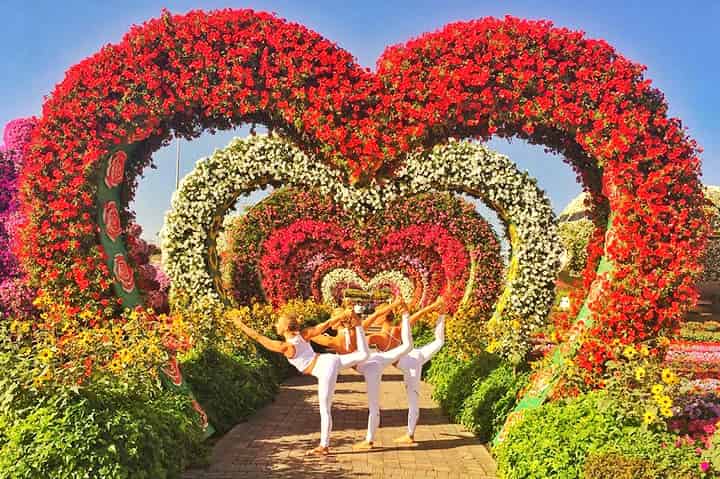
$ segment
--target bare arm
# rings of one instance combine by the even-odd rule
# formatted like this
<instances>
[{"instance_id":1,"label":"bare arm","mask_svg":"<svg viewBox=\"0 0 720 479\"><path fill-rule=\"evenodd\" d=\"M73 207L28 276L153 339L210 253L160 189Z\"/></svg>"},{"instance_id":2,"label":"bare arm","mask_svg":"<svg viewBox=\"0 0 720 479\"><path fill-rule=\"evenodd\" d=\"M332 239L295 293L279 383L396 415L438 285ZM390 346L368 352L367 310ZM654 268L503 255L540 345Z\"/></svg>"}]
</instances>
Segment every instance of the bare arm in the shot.
<instances>
[{"instance_id":1,"label":"bare arm","mask_svg":"<svg viewBox=\"0 0 720 479\"><path fill-rule=\"evenodd\" d=\"M312 340L316 337L320 337L327 329L331 328L335 328L340 321L344 319L344 315L337 315L326 321L315 326L309 327L302 330L300 334L306 340Z\"/></svg>"},{"instance_id":2,"label":"bare arm","mask_svg":"<svg viewBox=\"0 0 720 479\"><path fill-rule=\"evenodd\" d=\"M291 352L292 346L282 341L273 340L261 334L244 324L237 315L233 315L232 310L228 315L229 318L233 320L236 325L248 336L257 342L268 350L286 355Z\"/></svg>"},{"instance_id":3,"label":"bare arm","mask_svg":"<svg viewBox=\"0 0 720 479\"><path fill-rule=\"evenodd\" d=\"M401 296L398 296L393 303L389 304L384 304L379 307L370 315L365 319L362 323L363 328L366 329L370 327L375 323L381 319L388 313L395 308L405 303L404 302Z\"/></svg>"},{"instance_id":4,"label":"bare arm","mask_svg":"<svg viewBox=\"0 0 720 479\"><path fill-rule=\"evenodd\" d=\"M444 300L441 295L435 302L421 309L412 315L410 316L410 320L409 322L411 326L414 326L417 321L424 316L430 312L441 309L444 305Z\"/></svg>"}]
</instances>

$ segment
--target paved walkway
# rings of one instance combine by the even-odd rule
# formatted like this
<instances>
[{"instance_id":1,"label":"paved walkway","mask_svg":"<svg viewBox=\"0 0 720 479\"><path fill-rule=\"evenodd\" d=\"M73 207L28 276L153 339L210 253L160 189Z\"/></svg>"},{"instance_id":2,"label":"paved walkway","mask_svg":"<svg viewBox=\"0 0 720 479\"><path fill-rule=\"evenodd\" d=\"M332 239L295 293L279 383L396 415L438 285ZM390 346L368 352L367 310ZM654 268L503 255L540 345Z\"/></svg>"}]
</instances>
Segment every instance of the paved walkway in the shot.
<instances>
[{"instance_id":1,"label":"paved walkway","mask_svg":"<svg viewBox=\"0 0 720 479\"><path fill-rule=\"evenodd\" d=\"M487 479L495 477L495 464L487 449L460 426L451 424L430 397L431 386L422 384L420 405L421 415L416 435L417 445L412 447L395 447L392 440L405 432L407 414L405 392L400 371L390 366L385 373L382 392L382 415L377 449L369 452L354 452L350 446L364 438L367 421L365 386L362 376L353 371L340 375L333 407L334 428L331 438L332 454L326 458L306 457L305 451L316 446L319 440L319 416L314 377L295 377L285 383L275 401L260 411L248 422L239 425L218 441L213 450L211 465L205 470L187 471L183 479L290 478L351 478L362 477L423 479L428 478L460 478Z\"/></svg>"}]
</instances>

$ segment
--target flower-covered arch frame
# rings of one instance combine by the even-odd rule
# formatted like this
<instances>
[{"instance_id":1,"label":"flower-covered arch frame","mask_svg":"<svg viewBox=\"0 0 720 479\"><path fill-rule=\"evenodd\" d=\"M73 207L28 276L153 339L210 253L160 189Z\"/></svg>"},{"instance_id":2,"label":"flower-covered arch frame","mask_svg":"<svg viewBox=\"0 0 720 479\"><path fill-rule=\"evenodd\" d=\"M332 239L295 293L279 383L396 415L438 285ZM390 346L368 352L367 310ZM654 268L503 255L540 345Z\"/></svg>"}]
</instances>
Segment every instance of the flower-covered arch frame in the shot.
<instances>
[{"instance_id":1,"label":"flower-covered arch frame","mask_svg":"<svg viewBox=\"0 0 720 479\"><path fill-rule=\"evenodd\" d=\"M359 288L381 286L370 277L383 278L382 271L396 270L400 275L391 275L398 281L389 280L384 286L397 293L406 279L412 282L412 301L406 296L409 304L422 307L442 291L451 309L460 303L476 317L489 317L501 286L502 263L497 235L472 203L451 193L430 192L396 199L370 216L359 216L314 189L279 188L241 215L229 217L219 243L219 249L224 288L233 300L241 305L263 300L277 305L297 296L328 301L330 296L322 292L324 277L338 268L351 268L356 274L350 275L336 271L334 277L342 281L333 283L333 302L342 296L341 284L353 284ZM323 233L310 223L310 219L339 225L342 229L329 241L318 236ZM303 223L310 234L302 234L293 227ZM281 274L267 270L267 266L281 269ZM283 253L287 243L294 243L295 247ZM403 252L397 251L400 242ZM363 280L357 282L357 273Z\"/></svg>"},{"instance_id":2,"label":"flower-covered arch frame","mask_svg":"<svg viewBox=\"0 0 720 479\"><path fill-rule=\"evenodd\" d=\"M459 190L473 194L495 208L509 231L511 242L511 258L505 286L488 325L492 350L519 363L528 351L530 334L543 325L554 298L554 283L559 263L560 246L554 214L548 200L532 178L518 170L507 157L493 152L478 143L453 141L436 147L427 155L413 155L396 173L395 180L380 187L347 187L333 170L314 161L290 143L277 137L255 136L244 139L235 139L225 148L198 162L195 169L183 179L167 214L161 237L165 270L172 279L173 290L183 292L199 304L215 303L220 307L224 301L216 244L225 214L236 202L240 195L269 184L312 188L361 217L366 217L385 208L397 198L443 189L449 191Z\"/></svg>"},{"instance_id":3,"label":"flower-covered arch frame","mask_svg":"<svg viewBox=\"0 0 720 479\"><path fill-rule=\"evenodd\" d=\"M694 286L708 231L699 179L699 161L695 143L687 136L678 120L670 118L662 94L643 77L643 67L626 60L604 41L585 38L582 33L554 27L550 22L487 18L453 24L386 51L379 60L377 74L362 69L346 51L299 25L247 9L164 16L133 28L118 44L108 46L72 68L45 103L21 177L21 202L25 223L20 258L31 282L59 302L86 307L105 317L113 317L113 264L97 238L98 184L99 167L121 148L131 148L120 193L123 207L132 196L137 176L150 162L152 153L176 135L194 138L207 129L224 129L246 122L259 121L281 131L320 162L336 166L352 181L390 175L409 152L445 142L450 137L516 136L561 153L572 164L599 207L615 213L603 247L609 273L598 276L588 269L588 281L595 281L588 305L595 323L581 349L586 363L603 362L610 340L634 341L674 327L697 295ZM592 247L599 250L604 238L597 234Z\"/></svg>"}]
</instances>

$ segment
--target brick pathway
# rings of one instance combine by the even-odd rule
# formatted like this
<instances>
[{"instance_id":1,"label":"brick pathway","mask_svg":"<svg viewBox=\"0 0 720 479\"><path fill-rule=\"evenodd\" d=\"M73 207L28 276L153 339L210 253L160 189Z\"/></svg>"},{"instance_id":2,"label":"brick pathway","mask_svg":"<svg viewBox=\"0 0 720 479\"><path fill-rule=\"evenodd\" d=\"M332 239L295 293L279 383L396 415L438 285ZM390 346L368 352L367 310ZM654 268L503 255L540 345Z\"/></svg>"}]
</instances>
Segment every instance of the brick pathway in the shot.
<instances>
[{"instance_id":1,"label":"brick pathway","mask_svg":"<svg viewBox=\"0 0 720 479\"><path fill-rule=\"evenodd\" d=\"M334 429L331 438L332 454L326 458L305 457L305 451L316 446L319 440L319 416L314 377L294 377L284 384L275 402L261 410L248 422L239 425L219 440L214 447L210 466L205 470L188 470L183 479L289 478L350 478L363 477L424 479L429 478L460 478L487 479L495 477L495 464L487 449L460 426L451 424L430 397L431 386L422 384L420 405L421 416L416 435L417 445L413 447L396 447L391 440L405 433L407 409L401 373L392 366L385 371L382 392L382 415L376 450L368 452L354 452L350 446L364 438L367 422L365 384L362 376L353 371L345 372L339 378L333 406Z\"/></svg>"}]
</instances>

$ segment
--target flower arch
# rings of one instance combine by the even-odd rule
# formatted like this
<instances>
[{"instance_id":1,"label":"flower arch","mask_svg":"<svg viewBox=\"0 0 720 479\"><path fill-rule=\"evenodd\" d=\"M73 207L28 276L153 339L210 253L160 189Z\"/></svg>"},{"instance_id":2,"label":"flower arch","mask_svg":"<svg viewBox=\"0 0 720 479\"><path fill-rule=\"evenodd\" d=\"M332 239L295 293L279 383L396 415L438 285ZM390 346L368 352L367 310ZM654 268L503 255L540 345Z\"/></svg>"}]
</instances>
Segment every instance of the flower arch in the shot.
<instances>
[{"instance_id":1,"label":"flower arch","mask_svg":"<svg viewBox=\"0 0 720 479\"><path fill-rule=\"evenodd\" d=\"M581 33L553 27L550 22L487 18L454 24L388 50L379 58L377 75L358 66L350 54L305 27L249 10L224 10L163 16L131 29L119 44L110 45L72 68L45 103L21 177L21 201L25 219L20 257L32 283L58 301L86 307L105 317L115 314L105 305L120 298L125 307L139 304L139 295L129 279L131 268L121 236L113 240L97 235L107 203L115 201L122 217L139 173L150 163L150 154L175 135L191 138L208 129L228 128L249 121L264 122L298 144L319 163L333 165L352 181L391 175L411 151L442 143L451 137L517 136L562 153L577 171L599 209L609 208L611 219L605 240L596 233L594 243L605 259L600 276L588 269L588 281L592 283L586 324L596 323L581 351L587 363L604 361L607 353L604 343L614 338L630 342L673 327L696 296L694 284L708 231L699 181L699 160L694 142L688 138L678 120L669 118L663 96L642 76L643 68L622 57L604 41L588 39ZM121 173L110 186L101 180L107 171Z\"/></svg>"},{"instance_id":2,"label":"flower arch","mask_svg":"<svg viewBox=\"0 0 720 479\"><path fill-rule=\"evenodd\" d=\"M331 198L311 189L280 188L242 214L225 221L226 227L218 244L224 289L233 300L241 304L257 301L283 302L292 296L288 291L293 291L302 297L335 302L336 297L328 291L337 291L338 282L369 286L382 284L382 278L387 279L393 290L404 289L406 300L411 304L423 305L443 288L432 279L445 283L449 277L443 271L442 264L459 263L454 270L463 272L463 281L451 281L453 285L446 297L476 311L480 317L491 312L500 282L499 273L502 269L497 237L490 226L471 203L450 193L435 192L397 198L372 214L361 216L353 213ZM271 274L260 266L268 255L277 253L277 248L269 246L288 242L296 244L289 254L291 260L274 260L280 268L293 270L291 276L304 286L298 289L281 279L282 285L275 288L281 294L271 294L261 283L272 282L283 275ZM299 223L307 224L308 219L340 225L343 236L336 235L331 247L314 233L309 241L292 228ZM393 252L391 238L401 231L412 232L418 230L416 237L406 236L405 250ZM460 243L461 255L434 254L435 246L444 248L455 241ZM424 236L436 239L432 248L422 244ZM328 289L322 286L329 273L335 279L327 283ZM346 242L350 249L341 248ZM276 235L277 241L269 242Z\"/></svg>"},{"instance_id":3,"label":"flower arch","mask_svg":"<svg viewBox=\"0 0 720 479\"><path fill-rule=\"evenodd\" d=\"M477 143L455 141L435 147L430 153L411 157L396 173L395 179L382 186L368 187L351 187L342 182L335 171L314 161L290 143L277 137L256 136L245 139L235 139L225 148L198 162L195 169L183 179L166 218L162 233L163 262L175 290L199 304L223 304L222 286L216 244L225 214L241 195L268 184L316 189L321 197L333 198L335 203L360 218L367 218L379 211L387 210L396 199L439 190L470 192L494 207L505 222L511 239L511 257L505 287L488 322L488 331L493 339L492 349L518 363L529 349L530 335L543 325L554 297L554 285L560 251L554 215L548 199L526 173L521 173L507 157L498 154ZM380 254L401 251L411 238L420 238L419 246L437 248L447 257L460 259L439 264L448 280L456 281L469 264L466 255L457 253L450 242L434 242L434 235L420 225L406 225L403 230L384 236L387 240L379 250ZM335 226L318 222L305 224L295 235L304 240L313 226L316 239L340 238L340 249L350 249L347 232ZM277 265L286 263L291 243L275 238L277 257L266 258L267 262ZM284 275L273 269L270 290L293 289L287 280L281 287L275 279ZM458 304L463 290L452 303ZM491 277L486 273L479 283Z\"/></svg>"}]
</instances>

